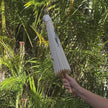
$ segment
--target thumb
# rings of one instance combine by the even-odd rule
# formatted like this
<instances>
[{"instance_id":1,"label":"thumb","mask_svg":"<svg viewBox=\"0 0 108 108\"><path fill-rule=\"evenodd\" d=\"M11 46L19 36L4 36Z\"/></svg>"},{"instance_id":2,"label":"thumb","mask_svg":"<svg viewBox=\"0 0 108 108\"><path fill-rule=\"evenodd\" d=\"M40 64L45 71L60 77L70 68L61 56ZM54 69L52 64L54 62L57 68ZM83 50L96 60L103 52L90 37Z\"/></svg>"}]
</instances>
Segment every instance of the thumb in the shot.
<instances>
[{"instance_id":1,"label":"thumb","mask_svg":"<svg viewBox=\"0 0 108 108\"><path fill-rule=\"evenodd\" d=\"M64 77L69 81L71 81L73 79L67 74L66 73Z\"/></svg>"}]
</instances>

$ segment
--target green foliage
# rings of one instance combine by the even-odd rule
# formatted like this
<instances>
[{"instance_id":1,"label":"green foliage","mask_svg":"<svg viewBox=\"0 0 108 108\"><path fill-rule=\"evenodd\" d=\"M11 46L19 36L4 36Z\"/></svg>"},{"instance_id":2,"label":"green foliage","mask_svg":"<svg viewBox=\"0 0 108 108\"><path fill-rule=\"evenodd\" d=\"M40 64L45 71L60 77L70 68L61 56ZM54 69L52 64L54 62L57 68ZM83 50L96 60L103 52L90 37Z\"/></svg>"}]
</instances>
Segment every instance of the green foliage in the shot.
<instances>
[{"instance_id":1,"label":"green foliage","mask_svg":"<svg viewBox=\"0 0 108 108\"><path fill-rule=\"evenodd\" d=\"M49 51L47 34L43 20L43 15L47 13L50 15L53 21L55 28L60 39L64 50L69 62L72 71L71 75L78 81L80 85L89 90L95 93L103 96L108 98L108 87L107 83L108 75L107 61L108 53L107 45L108 39L108 10L107 1L103 0L70 0L42 0L44 1L36 0L7 0L9 1L2 0L5 4L5 14L3 13L3 9L4 8L0 7L0 16L1 22L4 18L5 23L0 22L0 69L0 73L5 72L5 80L0 83L0 107L5 108L72 108L90 108L90 106L82 100L74 97L67 93L62 84L61 78L56 78L54 75L52 62L50 56L50 51ZM19 48L19 41L25 41L25 52L21 52ZM2 27L7 30L4 36L2 33Z\"/></svg>"}]
</instances>

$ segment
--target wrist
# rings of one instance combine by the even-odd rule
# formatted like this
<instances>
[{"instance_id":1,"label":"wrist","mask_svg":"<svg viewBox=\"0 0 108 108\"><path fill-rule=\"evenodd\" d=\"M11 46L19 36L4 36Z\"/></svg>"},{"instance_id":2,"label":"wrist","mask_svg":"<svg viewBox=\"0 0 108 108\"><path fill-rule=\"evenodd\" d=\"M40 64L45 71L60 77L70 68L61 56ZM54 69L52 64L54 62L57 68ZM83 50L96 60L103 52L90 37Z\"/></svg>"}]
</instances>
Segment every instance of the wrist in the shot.
<instances>
[{"instance_id":1,"label":"wrist","mask_svg":"<svg viewBox=\"0 0 108 108\"><path fill-rule=\"evenodd\" d=\"M77 90L77 96L82 97L83 91L84 93L84 87L83 89L80 85Z\"/></svg>"}]
</instances>

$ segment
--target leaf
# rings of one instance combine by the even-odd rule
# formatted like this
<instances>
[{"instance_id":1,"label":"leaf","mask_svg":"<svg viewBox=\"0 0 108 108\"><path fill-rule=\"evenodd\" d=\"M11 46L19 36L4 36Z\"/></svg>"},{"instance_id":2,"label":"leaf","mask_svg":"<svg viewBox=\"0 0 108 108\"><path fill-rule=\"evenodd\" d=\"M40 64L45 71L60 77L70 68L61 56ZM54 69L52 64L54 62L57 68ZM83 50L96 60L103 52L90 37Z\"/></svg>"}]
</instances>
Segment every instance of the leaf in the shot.
<instances>
[{"instance_id":1,"label":"leaf","mask_svg":"<svg viewBox=\"0 0 108 108\"><path fill-rule=\"evenodd\" d=\"M24 73L23 75L10 77L11 78L7 78L2 82L0 83L1 89L2 90L10 90L8 91L14 90L18 90L22 88L26 80L26 76Z\"/></svg>"},{"instance_id":2,"label":"leaf","mask_svg":"<svg viewBox=\"0 0 108 108\"><path fill-rule=\"evenodd\" d=\"M57 6L55 5L50 6L47 10L49 11Z\"/></svg>"},{"instance_id":3,"label":"leaf","mask_svg":"<svg viewBox=\"0 0 108 108\"><path fill-rule=\"evenodd\" d=\"M33 3L34 2L30 1L28 2L24 5L26 9L27 8L30 7Z\"/></svg>"},{"instance_id":4,"label":"leaf","mask_svg":"<svg viewBox=\"0 0 108 108\"><path fill-rule=\"evenodd\" d=\"M28 38L31 45L32 48L33 46L32 41L29 34L28 33L26 27L23 22L21 17L19 15L19 18L23 26Z\"/></svg>"},{"instance_id":5,"label":"leaf","mask_svg":"<svg viewBox=\"0 0 108 108\"><path fill-rule=\"evenodd\" d=\"M44 41L46 40L40 35L42 34L40 34L35 30L33 26L31 26L33 30L34 30L37 35L39 39L39 44L40 46L43 42L47 48L48 45L48 41Z\"/></svg>"}]
</instances>

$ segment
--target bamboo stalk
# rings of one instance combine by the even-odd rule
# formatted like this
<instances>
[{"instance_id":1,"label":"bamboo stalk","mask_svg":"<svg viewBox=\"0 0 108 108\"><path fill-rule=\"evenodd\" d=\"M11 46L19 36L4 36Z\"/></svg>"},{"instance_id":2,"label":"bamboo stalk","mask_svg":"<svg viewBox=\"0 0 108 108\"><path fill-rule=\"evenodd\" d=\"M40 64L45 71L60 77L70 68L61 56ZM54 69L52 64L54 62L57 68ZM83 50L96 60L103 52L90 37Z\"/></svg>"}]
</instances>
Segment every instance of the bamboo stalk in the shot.
<instances>
[{"instance_id":1,"label":"bamboo stalk","mask_svg":"<svg viewBox=\"0 0 108 108\"><path fill-rule=\"evenodd\" d=\"M2 21L2 35L6 35L6 24L5 11L5 1L3 0L1 2L1 9Z\"/></svg>"},{"instance_id":2,"label":"bamboo stalk","mask_svg":"<svg viewBox=\"0 0 108 108\"><path fill-rule=\"evenodd\" d=\"M23 69L24 65L24 61L25 51L25 43L22 41L19 42L20 46L20 60L19 73L21 73Z\"/></svg>"}]
</instances>

